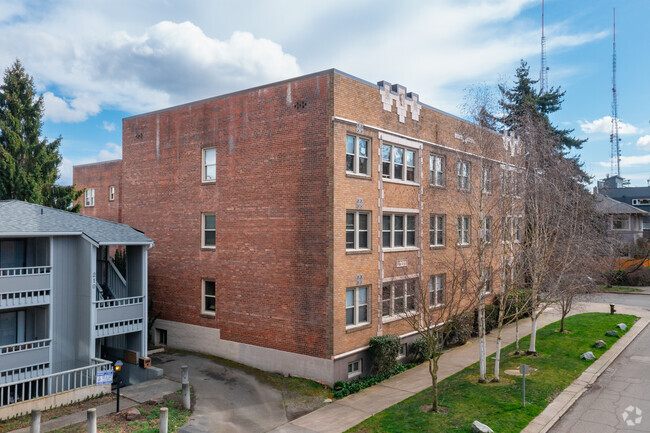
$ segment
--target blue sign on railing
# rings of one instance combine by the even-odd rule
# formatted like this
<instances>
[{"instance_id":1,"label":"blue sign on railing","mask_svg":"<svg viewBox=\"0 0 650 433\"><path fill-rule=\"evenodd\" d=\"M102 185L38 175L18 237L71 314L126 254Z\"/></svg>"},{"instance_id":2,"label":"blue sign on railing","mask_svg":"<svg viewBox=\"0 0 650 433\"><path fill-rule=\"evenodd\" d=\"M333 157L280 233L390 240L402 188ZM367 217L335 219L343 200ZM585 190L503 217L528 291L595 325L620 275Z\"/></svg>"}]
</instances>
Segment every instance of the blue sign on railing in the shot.
<instances>
[{"instance_id":1,"label":"blue sign on railing","mask_svg":"<svg viewBox=\"0 0 650 433\"><path fill-rule=\"evenodd\" d=\"M98 371L96 377L96 384L98 385L107 384L111 384L113 381L113 370L109 370L107 371Z\"/></svg>"}]
</instances>

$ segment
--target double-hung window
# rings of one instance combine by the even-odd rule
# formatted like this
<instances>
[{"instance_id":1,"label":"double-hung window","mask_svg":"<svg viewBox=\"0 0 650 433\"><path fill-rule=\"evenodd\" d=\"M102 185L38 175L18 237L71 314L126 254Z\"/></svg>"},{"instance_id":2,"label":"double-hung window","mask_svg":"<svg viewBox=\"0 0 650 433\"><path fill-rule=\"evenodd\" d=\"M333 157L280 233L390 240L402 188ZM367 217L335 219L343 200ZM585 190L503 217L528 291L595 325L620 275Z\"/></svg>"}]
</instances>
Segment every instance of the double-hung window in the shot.
<instances>
[{"instance_id":1,"label":"double-hung window","mask_svg":"<svg viewBox=\"0 0 650 433\"><path fill-rule=\"evenodd\" d=\"M346 290L346 326L355 326L367 323L369 323L369 313L368 309L369 291L369 286L362 287L350 288Z\"/></svg>"},{"instance_id":2,"label":"double-hung window","mask_svg":"<svg viewBox=\"0 0 650 433\"><path fill-rule=\"evenodd\" d=\"M481 181L482 185L482 191L485 193L491 193L492 191L492 167L488 166L484 166L482 170L482 177Z\"/></svg>"},{"instance_id":3,"label":"double-hung window","mask_svg":"<svg viewBox=\"0 0 650 433\"><path fill-rule=\"evenodd\" d=\"M441 187L445 185L445 158L441 156L432 154L429 159L430 177L430 184L434 186L439 186Z\"/></svg>"},{"instance_id":4,"label":"double-hung window","mask_svg":"<svg viewBox=\"0 0 650 433\"><path fill-rule=\"evenodd\" d=\"M471 183L471 166L469 162L463 160L459 160L457 164L458 185L458 189L465 191L469 191Z\"/></svg>"},{"instance_id":5,"label":"double-hung window","mask_svg":"<svg viewBox=\"0 0 650 433\"><path fill-rule=\"evenodd\" d=\"M492 217L490 216L486 216L483 220L481 226L482 224L480 235L481 239L484 243L488 244L492 242Z\"/></svg>"},{"instance_id":6,"label":"double-hung window","mask_svg":"<svg viewBox=\"0 0 650 433\"><path fill-rule=\"evenodd\" d=\"M346 135L346 172L351 173L365 175L370 175L369 153L370 149L369 140L367 139L351 135Z\"/></svg>"},{"instance_id":7,"label":"double-hung window","mask_svg":"<svg viewBox=\"0 0 650 433\"><path fill-rule=\"evenodd\" d=\"M384 144L382 148L382 174L383 178L409 181L411 182L415 182L416 176L416 151L410 149L388 144Z\"/></svg>"},{"instance_id":8,"label":"double-hung window","mask_svg":"<svg viewBox=\"0 0 650 433\"><path fill-rule=\"evenodd\" d=\"M202 248L216 248L216 215L213 213L203 213L202 216Z\"/></svg>"},{"instance_id":9,"label":"double-hung window","mask_svg":"<svg viewBox=\"0 0 650 433\"><path fill-rule=\"evenodd\" d=\"M346 213L346 250L365 250L370 248L370 237L369 235L370 231L369 227L370 221L370 217L368 212L358 212L350 211Z\"/></svg>"},{"instance_id":10,"label":"double-hung window","mask_svg":"<svg viewBox=\"0 0 650 433\"><path fill-rule=\"evenodd\" d=\"M216 310L216 288L214 280L202 280L202 313L205 314L214 315Z\"/></svg>"},{"instance_id":11,"label":"double-hung window","mask_svg":"<svg viewBox=\"0 0 650 433\"><path fill-rule=\"evenodd\" d=\"M492 270L493 269L489 268L485 270L486 274L485 279L485 283L484 290L486 294L488 294L492 292Z\"/></svg>"},{"instance_id":12,"label":"double-hung window","mask_svg":"<svg viewBox=\"0 0 650 433\"><path fill-rule=\"evenodd\" d=\"M470 216L458 216L457 225L457 241L458 245L470 245Z\"/></svg>"},{"instance_id":13,"label":"double-hung window","mask_svg":"<svg viewBox=\"0 0 650 433\"><path fill-rule=\"evenodd\" d=\"M445 246L445 215L430 215L430 246Z\"/></svg>"},{"instance_id":14,"label":"double-hung window","mask_svg":"<svg viewBox=\"0 0 650 433\"><path fill-rule=\"evenodd\" d=\"M85 192L85 207L93 207L95 204L95 189L93 188L87 188Z\"/></svg>"},{"instance_id":15,"label":"double-hung window","mask_svg":"<svg viewBox=\"0 0 650 433\"><path fill-rule=\"evenodd\" d=\"M382 218L382 244L384 248L416 247L416 215L392 214L385 214Z\"/></svg>"},{"instance_id":16,"label":"double-hung window","mask_svg":"<svg viewBox=\"0 0 650 433\"><path fill-rule=\"evenodd\" d=\"M202 182L216 182L216 148L207 148L202 150Z\"/></svg>"},{"instance_id":17,"label":"double-hung window","mask_svg":"<svg viewBox=\"0 0 650 433\"><path fill-rule=\"evenodd\" d=\"M382 288L382 316L387 317L394 316L415 310L415 301L416 279L408 279L404 280L399 280L385 283Z\"/></svg>"},{"instance_id":18,"label":"double-hung window","mask_svg":"<svg viewBox=\"0 0 650 433\"><path fill-rule=\"evenodd\" d=\"M113 186L109 186L109 201L114 201L115 197L115 187Z\"/></svg>"},{"instance_id":19,"label":"double-hung window","mask_svg":"<svg viewBox=\"0 0 650 433\"><path fill-rule=\"evenodd\" d=\"M522 218L517 216L506 216L505 218L503 234L504 238L504 242L513 242L517 243L521 242L521 222Z\"/></svg>"},{"instance_id":20,"label":"double-hung window","mask_svg":"<svg viewBox=\"0 0 650 433\"><path fill-rule=\"evenodd\" d=\"M429 298L430 306L434 306L443 305L445 301L444 297L445 295L445 274L439 274L437 275L432 275L430 279L429 286Z\"/></svg>"}]
</instances>

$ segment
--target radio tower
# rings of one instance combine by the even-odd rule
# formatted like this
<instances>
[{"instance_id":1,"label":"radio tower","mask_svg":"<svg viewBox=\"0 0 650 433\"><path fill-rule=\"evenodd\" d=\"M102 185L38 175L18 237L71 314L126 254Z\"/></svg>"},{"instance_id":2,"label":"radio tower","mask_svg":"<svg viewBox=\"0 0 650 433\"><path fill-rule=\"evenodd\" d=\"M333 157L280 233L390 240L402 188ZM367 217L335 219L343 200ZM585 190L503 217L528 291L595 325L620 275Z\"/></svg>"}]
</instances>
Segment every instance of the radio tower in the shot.
<instances>
[{"instance_id":1,"label":"radio tower","mask_svg":"<svg viewBox=\"0 0 650 433\"><path fill-rule=\"evenodd\" d=\"M540 76L539 80L540 90L540 94L544 94L547 90L548 74L548 68L546 64L546 40L544 32L544 1L542 1L542 25L541 48L541 57Z\"/></svg>"},{"instance_id":2,"label":"radio tower","mask_svg":"<svg viewBox=\"0 0 650 433\"><path fill-rule=\"evenodd\" d=\"M612 128L610 138L611 147L610 151L611 171L613 177L615 175L620 176L620 148L619 129L618 110L616 84L616 54L615 31L615 9L614 7L613 19L614 17L613 26L613 42L612 71L613 72L612 79Z\"/></svg>"}]
</instances>

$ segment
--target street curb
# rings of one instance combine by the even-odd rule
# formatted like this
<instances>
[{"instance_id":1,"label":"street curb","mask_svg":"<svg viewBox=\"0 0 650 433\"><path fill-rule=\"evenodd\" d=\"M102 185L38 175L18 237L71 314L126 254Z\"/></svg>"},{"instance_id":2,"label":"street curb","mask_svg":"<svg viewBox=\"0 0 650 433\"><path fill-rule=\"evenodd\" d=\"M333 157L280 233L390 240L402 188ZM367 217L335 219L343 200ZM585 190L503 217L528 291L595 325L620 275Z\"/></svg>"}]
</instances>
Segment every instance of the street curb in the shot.
<instances>
[{"instance_id":1,"label":"street curb","mask_svg":"<svg viewBox=\"0 0 650 433\"><path fill-rule=\"evenodd\" d=\"M650 293L646 292L630 292L612 291L599 291L601 292L596 292L593 294L603 294L603 293L608 294L612 294L631 295L645 295L650 296Z\"/></svg>"},{"instance_id":2,"label":"street curb","mask_svg":"<svg viewBox=\"0 0 650 433\"><path fill-rule=\"evenodd\" d=\"M583 394L605 371L618 357L650 323L650 317L641 317L632 327L629 331L625 334L606 352L589 367L546 407L544 411L531 421L526 428L524 428L520 433L545 433L549 431Z\"/></svg>"}]
</instances>

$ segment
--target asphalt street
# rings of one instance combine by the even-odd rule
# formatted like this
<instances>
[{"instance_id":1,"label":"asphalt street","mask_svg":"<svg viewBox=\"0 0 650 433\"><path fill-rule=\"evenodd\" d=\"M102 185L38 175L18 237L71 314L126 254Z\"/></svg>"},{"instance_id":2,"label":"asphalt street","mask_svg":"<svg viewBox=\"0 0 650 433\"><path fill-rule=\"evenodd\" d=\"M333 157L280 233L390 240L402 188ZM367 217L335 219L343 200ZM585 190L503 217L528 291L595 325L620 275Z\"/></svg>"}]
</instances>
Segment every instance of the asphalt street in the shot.
<instances>
[{"instance_id":1,"label":"asphalt street","mask_svg":"<svg viewBox=\"0 0 650 433\"><path fill-rule=\"evenodd\" d=\"M550 431L556 433L564 432L579 433L650 432L650 325L633 341L560 420ZM627 305L650 310L650 295L598 294L585 297L584 301L623 305Z\"/></svg>"}]
</instances>

